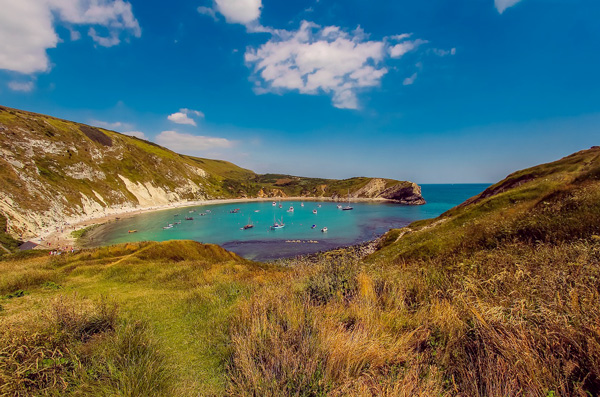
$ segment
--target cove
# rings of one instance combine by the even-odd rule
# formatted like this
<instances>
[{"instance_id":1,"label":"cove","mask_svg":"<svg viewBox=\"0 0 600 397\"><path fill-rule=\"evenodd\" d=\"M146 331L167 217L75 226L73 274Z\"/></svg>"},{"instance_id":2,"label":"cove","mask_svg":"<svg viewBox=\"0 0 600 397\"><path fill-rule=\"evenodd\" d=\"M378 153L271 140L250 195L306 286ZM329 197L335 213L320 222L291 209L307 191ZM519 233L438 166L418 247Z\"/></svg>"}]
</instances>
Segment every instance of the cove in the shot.
<instances>
[{"instance_id":1,"label":"cove","mask_svg":"<svg viewBox=\"0 0 600 397\"><path fill-rule=\"evenodd\" d=\"M90 233L90 245L95 246L137 241L163 241L177 239L188 239L206 243L217 244L248 259L263 261L322 251L372 240L390 229L403 227L417 220L435 217L484 190L489 184L445 184L441 185L422 185L422 192L428 204L420 206L409 206L387 203L351 203L353 210L345 211L339 209L337 204L346 205L345 203L307 201L276 201L276 206L269 202L242 202L231 204L212 204L172 209L137 215L102 225ZM284 228L273 230L269 227L275 222L283 222ZM243 229L246 224L252 224L253 228ZM164 230L170 223L174 226ZM326 226L327 232L321 231Z\"/></svg>"}]
</instances>

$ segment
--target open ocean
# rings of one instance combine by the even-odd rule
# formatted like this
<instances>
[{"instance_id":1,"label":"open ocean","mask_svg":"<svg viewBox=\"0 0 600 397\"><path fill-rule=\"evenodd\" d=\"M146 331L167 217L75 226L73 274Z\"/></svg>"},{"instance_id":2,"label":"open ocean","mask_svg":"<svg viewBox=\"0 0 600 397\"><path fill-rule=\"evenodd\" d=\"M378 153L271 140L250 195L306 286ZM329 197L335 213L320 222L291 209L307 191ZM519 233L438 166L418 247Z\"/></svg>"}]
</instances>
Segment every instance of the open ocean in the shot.
<instances>
[{"instance_id":1,"label":"open ocean","mask_svg":"<svg viewBox=\"0 0 600 397\"><path fill-rule=\"evenodd\" d=\"M207 205L172 209L137 215L101 226L92 232L94 246L146 240L161 241L176 239L187 239L208 243L218 244L249 259L262 261L316 252L359 243L374 239L392 228L400 228L417 220L435 217L486 189L490 184L424 184L421 191L428 204L420 206L408 206L385 203L351 203L355 210L345 212L337 208L338 204L347 205L342 203L306 201L302 207L301 201L281 201L282 208L269 202L255 202ZM276 230L269 229L276 220L284 223L286 227ZM163 227L176 222L182 222L165 231ZM240 229L248 223L254 224L253 228L245 230ZM138 233L127 233L134 228ZM288 211L290 206L295 207L293 212ZM239 209L238 213L230 213L235 209ZM184 219L193 216L193 221ZM327 232L320 231L327 226ZM312 213L316 208L317 214Z\"/></svg>"}]
</instances>

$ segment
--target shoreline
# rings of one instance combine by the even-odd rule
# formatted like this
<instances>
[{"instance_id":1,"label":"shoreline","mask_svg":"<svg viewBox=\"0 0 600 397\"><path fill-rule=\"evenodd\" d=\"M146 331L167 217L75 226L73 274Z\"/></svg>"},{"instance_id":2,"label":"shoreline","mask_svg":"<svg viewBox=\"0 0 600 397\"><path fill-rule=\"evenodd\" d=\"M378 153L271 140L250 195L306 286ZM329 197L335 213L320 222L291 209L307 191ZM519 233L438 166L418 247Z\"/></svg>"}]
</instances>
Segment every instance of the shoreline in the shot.
<instances>
[{"instance_id":1,"label":"shoreline","mask_svg":"<svg viewBox=\"0 0 600 397\"><path fill-rule=\"evenodd\" d=\"M182 208L203 205L213 205L254 202L275 201L311 201L334 202L347 202L347 199L337 199L329 197L287 197L283 198L267 197L252 198L218 199L176 202L158 206L144 207L128 207L121 209L113 209L110 213L98 216L81 217L81 219L75 222L65 224L57 230L41 234L34 238L27 240L39 244L35 249L46 249L50 250L63 249L67 250L71 247L78 247L77 239L71 236L72 232L96 225L97 226L123 218L128 218L132 216L151 212L155 212L178 208ZM365 202L392 203L403 205L394 200L382 198L351 198L350 202Z\"/></svg>"}]
</instances>

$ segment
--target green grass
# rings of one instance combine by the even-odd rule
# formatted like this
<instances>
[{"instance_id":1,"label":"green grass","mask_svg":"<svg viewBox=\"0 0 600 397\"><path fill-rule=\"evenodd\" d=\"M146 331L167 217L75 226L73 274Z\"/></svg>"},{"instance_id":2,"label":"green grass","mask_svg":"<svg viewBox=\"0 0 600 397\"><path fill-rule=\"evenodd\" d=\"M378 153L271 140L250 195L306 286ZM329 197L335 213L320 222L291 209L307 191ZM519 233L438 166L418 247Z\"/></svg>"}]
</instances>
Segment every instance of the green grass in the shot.
<instances>
[{"instance_id":1,"label":"green grass","mask_svg":"<svg viewBox=\"0 0 600 397\"><path fill-rule=\"evenodd\" d=\"M46 381L34 381L27 390L51 390L72 393L108 393L117 391L126 395L143 395L154 394L197 395L198 390L207 395L224 394L228 381L227 368L230 352L228 332L232 315L238 302L279 272L266 265L253 264L217 246L185 241L163 243L139 243L106 247L53 257L8 258L0 263L0 271L6 275L0 284L0 294L12 294L25 289L28 294L3 299L0 320L7 329L17 330L10 324L32 317L56 299L67 299L71 296L91 302L101 302L105 297L118 306L118 318L106 335L92 336L89 343L69 342L61 346L63 358L69 350L68 363L77 362L76 368L60 369L61 382L52 390ZM10 376L16 365L20 374L30 362L24 359L23 368L0 353L0 368L12 368L1 375L18 385L23 381ZM40 330L46 344L64 343L62 336L56 340L44 330ZM6 349L15 349L8 334L0 342L7 344ZM37 336L24 330L23 338L29 340ZM89 373L97 374L91 379L87 378Z\"/></svg>"},{"instance_id":2,"label":"green grass","mask_svg":"<svg viewBox=\"0 0 600 397\"><path fill-rule=\"evenodd\" d=\"M0 248L0 257L7 254L6 250L14 252L18 249L18 247L22 242L12 237L7 231L7 220L4 215L0 214L0 243L5 249Z\"/></svg>"},{"instance_id":3,"label":"green grass","mask_svg":"<svg viewBox=\"0 0 600 397\"><path fill-rule=\"evenodd\" d=\"M71 231L70 236L76 239L78 244L82 246L86 245L81 243L86 237L87 234L99 226L100 225L91 225L77 230Z\"/></svg>"}]
</instances>

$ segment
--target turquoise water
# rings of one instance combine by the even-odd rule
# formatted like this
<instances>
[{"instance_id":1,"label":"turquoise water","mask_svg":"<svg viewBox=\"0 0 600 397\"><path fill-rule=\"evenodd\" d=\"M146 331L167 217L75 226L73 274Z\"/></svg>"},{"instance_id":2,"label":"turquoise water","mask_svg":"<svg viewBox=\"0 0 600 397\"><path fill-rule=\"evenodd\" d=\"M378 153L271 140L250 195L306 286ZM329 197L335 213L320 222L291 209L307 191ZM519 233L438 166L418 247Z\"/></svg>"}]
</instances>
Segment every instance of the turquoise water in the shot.
<instances>
[{"instance_id":1,"label":"turquoise water","mask_svg":"<svg viewBox=\"0 0 600 397\"><path fill-rule=\"evenodd\" d=\"M207 243L218 244L249 259L266 260L315 252L358 243L370 240L393 228L403 227L416 220L436 217L447 210L484 190L488 184L456 184L452 185L422 185L422 193L428 203L424 206L407 206L384 203L352 203L354 210L345 212L337 208L338 203L305 201L303 207L301 201L281 201L282 208L269 202L252 202L229 204L206 205L173 209L137 215L101 226L93 234L93 245L104 245L143 240L163 241L175 239L189 239ZM285 227L275 231L269 227L276 221L284 222ZM182 222L166 230L162 227L176 222ZM248 223L255 225L250 229L241 229ZM287 211L291 205L295 208L293 212ZM127 233L132 229L137 229L137 233ZM184 219L193 216L193 221ZM320 231L327 226L327 232ZM237 207L238 213L232 213Z\"/></svg>"}]
</instances>

